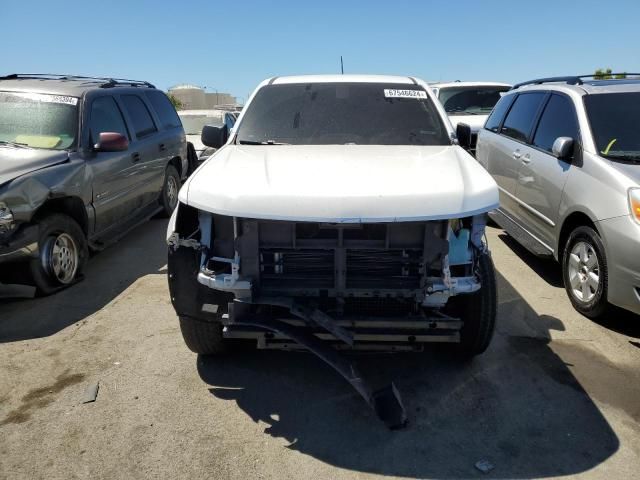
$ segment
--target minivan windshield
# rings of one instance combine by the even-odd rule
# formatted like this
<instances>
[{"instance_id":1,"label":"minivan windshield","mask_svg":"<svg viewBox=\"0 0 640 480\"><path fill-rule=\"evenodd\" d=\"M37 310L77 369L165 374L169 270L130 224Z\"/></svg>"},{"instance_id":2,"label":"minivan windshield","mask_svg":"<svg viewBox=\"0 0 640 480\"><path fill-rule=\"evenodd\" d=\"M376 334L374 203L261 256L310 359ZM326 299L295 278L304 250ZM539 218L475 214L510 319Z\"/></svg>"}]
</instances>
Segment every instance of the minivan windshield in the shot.
<instances>
[{"instance_id":1,"label":"minivan windshield","mask_svg":"<svg viewBox=\"0 0 640 480\"><path fill-rule=\"evenodd\" d=\"M488 115L500 98L500 93L507 91L511 88L507 86L461 86L459 87L445 87L439 89L438 97L448 115Z\"/></svg>"},{"instance_id":2,"label":"minivan windshield","mask_svg":"<svg viewBox=\"0 0 640 480\"><path fill-rule=\"evenodd\" d=\"M78 129L77 118L77 108L78 98L68 96L21 92L0 92L0 145L7 144L33 148L62 150L72 148L75 144Z\"/></svg>"},{"instance_id":3,"label":"minivan windshield","mask_svg":"<svg viewBox=\"0 0 640 480\"><path fill-rule=\"evenodd\" d=\"M640 92L627 92L623 93L608 93L585 95L584 102L597 150L602 155L608 158L635 161L640 160Z\"/></svg>"},{"instance_id":4,"label":"minivan windshield","mask_svg":"<svg viewBox=\"0 0 640 480\"><path fill-rule=\"evenodd\" d=\"M263 86L257 93L248 107L238 128L236 142L243 144L271 144L322 145L338 144L377 145L451 145L448 133L433 103L424 90L419 85L375 83L311 83L307 84L288 84Z\"/></svg>"}]
</instances>

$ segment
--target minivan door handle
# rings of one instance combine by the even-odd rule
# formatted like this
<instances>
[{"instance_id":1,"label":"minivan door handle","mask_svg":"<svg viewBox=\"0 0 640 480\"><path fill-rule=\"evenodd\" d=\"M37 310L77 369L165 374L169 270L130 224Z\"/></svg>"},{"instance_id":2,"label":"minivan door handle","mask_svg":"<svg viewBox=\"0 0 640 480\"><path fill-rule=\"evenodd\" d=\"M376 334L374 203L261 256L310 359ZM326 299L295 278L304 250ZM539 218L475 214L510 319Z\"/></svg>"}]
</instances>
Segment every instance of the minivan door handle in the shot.
<instances>
[{"instance_id":1,"label":"minivan door handle","mask_svg":"<svg viewBox=\"0 0 640 480\"><path fill-rule=\"evenodd\" d=\"M133 152L131 156L133 162L138 162L140 159L140 154L137 152Z\"/></svg>"},{"instance_id":2,"label":"minivan door handle","mask_svg":"<svg viewBox=\"0 0 640 480\"><path fill-rule=\"evenodd\" d=\"M512 155L514 159L520 159L522 155L520 151L518 150L517 150L513 152Z\"/></svg>"},{"instance_id":3,"label":"minivan door handle","mask_svg":"<svg viewBox=\"0 0 640 480\"><path fill-rule=\"evenodd\" d=\"M526 155L522 156L522 160L523 164L529 164L531 162L531 158L529 154L524 154Z\"/></svg>"}]
</instances>

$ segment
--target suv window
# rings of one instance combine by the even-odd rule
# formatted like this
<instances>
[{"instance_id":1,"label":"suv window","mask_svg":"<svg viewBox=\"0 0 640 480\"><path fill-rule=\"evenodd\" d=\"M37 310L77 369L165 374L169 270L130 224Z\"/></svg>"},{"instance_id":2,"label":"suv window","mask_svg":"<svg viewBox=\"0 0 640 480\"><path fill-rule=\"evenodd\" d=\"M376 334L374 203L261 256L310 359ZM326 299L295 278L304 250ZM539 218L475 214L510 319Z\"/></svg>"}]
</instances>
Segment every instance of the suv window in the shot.
<instances>
[{"instance_id":1,"label":"suv window","mask_svg":"<svg viewBox=\"0 0 640 480\"><path fill-rule=\"evenodd\" d=\"M134 130L138 138L141 138L157 131L157 130L150 113L148 109L140 97L136 95L123 95L122 100L129 115L132 121Z\"/></svg>"},{"instance_id":2,"label":"suv window","mask_svg":"<svg viewBox=\"0 0 640 480\"><path fill-rule=\"evenodd\" d=\"M502 129L502 133L516 140L522 141L526 141L531 130L537 112L546 93L542 92L520 94L516 99L504 122Z\"/></svg>"},{"instance_id":3,"label":"suv window","mask_svg":"<svg viewBox=\"0 0 640 480\"><path fill-rule=\"evenodd\" d=\"M104 96L94 100L91 107L90 126L91 139L93 143L98 142L100 133L105 132L117 132L129 138L125 123L120 110L112 97L108 96Z\"/></svg>"},{"instance_id":4,"label":"suv window","mask_svg":"<svg viewBox=\"0 0 640 480\"><path fill-rule=\"evenodd\" d=\"M183 126L177 114L175 109L165 94L158 90L152 90L145 93L152 106L156 112L164 128L174 128Z\"/></svg>"},{"instance_id":5,"label":"suv window","mask_svg":"<svg viewBox=\"0 0 640 480\"><path fill-rule=\"evenodd\" d=\"M542 115L533 140L534 145L551 153L554 141L559 137L571 137L578 143L578 127L576 121L576 116L572 102L565 96L553 94L550 98L546 106Z\"/></svg>"},{"instance_id":6,"label":"suv window","mask_svg":"<svg viewBox=\"0 0 640 480\"><path fill-rule=\"evenodd\" d=\"M497 133L500 125L513 100L517 95L508 95L501 98L497 103L493 109L485 124L484 128L492 131Z\"/></svg>"}]
</instances>

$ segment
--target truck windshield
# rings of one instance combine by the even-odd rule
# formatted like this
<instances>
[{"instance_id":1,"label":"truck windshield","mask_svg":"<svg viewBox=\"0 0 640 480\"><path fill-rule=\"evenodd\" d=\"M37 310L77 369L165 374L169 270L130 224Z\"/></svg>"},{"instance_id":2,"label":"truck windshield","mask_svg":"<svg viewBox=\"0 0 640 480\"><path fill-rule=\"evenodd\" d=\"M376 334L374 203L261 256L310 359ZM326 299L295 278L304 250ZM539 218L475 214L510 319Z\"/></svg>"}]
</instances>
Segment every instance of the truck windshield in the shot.
<instances>
[{"instance_id":1,"label":"truck windshield","mask_svg":"<svg viewBox=\"0 0 640 480\"><path fill-rule=\"evenodd\" d=\"M75 144L78 129L77 120L77 108L78 98L66 96L35 93L15 92L0 92L0 142L12 143L34 148L62 150L72 148Z\"/></svg>"},{"instance_id":2,"label":"truck windshield","mask_svg":"<svg viewBox=\"0 0 640 480\"><path fill-rule=\"evenodd\" d=\"M285 144L308 145L353 144L366 145L451 145L448 133L433 103L422 88L416 85L369 83L314 83L310 84L287 84L266 86L260 89L248 107L238 128L237 142L248 144Z\"/></svg>"},{"instance_id":3,"label":"truck windshield","mask_svg":"<svg viewBox=\"0 0 640 480\"><path fill-rule=\"evenodd\" d=\"M468 86L464 87L446 87L439 90L439 99L448 115L488 115L500 98L500 92L508 91L511 88L507 86L477 86L471 87Z\"/></svg>"},{"instance_id":4,"label":"truck windshield","mask_svg":"<svg viewBox=\"0 0 640 480\"><path fill-rule=\"evenodd\" d=\"M584 96L584 102L598 152L608 158L636 160L640 160L640 137L638 130L640 123L640 92L627 92L625 93L608 93L588 95Z\"/></svg>"}]
</instances>

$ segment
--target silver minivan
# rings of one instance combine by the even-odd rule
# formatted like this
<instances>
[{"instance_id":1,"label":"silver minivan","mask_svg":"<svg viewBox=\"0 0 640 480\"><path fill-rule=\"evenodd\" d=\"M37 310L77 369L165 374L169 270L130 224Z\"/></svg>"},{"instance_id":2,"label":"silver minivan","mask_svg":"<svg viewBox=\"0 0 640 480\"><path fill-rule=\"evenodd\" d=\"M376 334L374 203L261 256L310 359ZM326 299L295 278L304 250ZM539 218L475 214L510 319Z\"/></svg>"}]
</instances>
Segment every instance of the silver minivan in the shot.
<instances>
[{"instance_id":1,"label":"silver minivan","mask_svg":"<svg viewBox=\"0 0 640 480\"><path fill-rule=\"evenodd\" d=\"M602 316L611 304L640 314L640 130L640 77L628 74L626 79L598 79L591 77L565 77L536 80L517 85L500 99L478 135L476 158L492 175L498 184L500 193L500 208L491 214L493 220L526 248L537 255L553 257L562 264L564 284L574 307L584 315L593 318ZM458 137L465 138L464 131Z\"/></svg>"}]
</instances>

